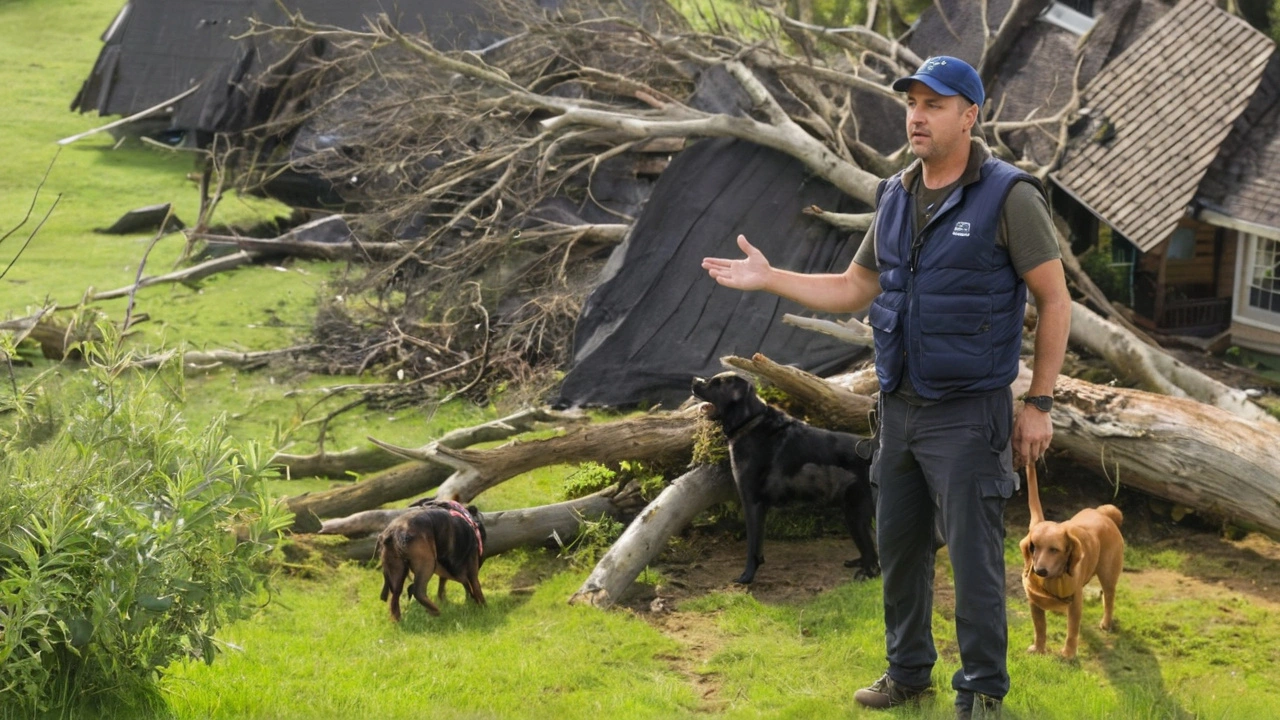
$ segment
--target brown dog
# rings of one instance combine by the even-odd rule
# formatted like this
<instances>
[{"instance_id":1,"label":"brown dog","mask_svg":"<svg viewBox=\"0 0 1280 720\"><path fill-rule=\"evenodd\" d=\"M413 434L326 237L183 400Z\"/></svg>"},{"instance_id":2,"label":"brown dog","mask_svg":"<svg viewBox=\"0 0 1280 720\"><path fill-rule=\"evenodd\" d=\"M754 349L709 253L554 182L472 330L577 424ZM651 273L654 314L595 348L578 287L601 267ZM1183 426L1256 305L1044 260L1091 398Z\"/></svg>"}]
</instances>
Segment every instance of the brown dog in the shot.
<instances>
[{"instance_id":1,"label":"brown dog","mask_svg":"<svg viewBox=\"0 0 1280 720\"><path fill-rule=\"evenodd\" d=\"M381 600L388 601L391 618L398 622L401 618L400 598L410 571L415 575L410 592L433 616L441 612L426 596L426 584L433 574L439 576L438 599L443 603L447 580L454 580L463 585L468 595L481 606L485 601L478 579L478 571L484 560L483 544L486 535L480 514L474 506L464 507L460 503L442 501L429 504L400 515L385 528L379 537L376 551L381 559L384 578Z\"/></svg>"},{"instance_id":2,"label":"brown dog","mask_svg":"<svg viewBox=\"0 0 1280 720\"><path fill-rule=\"evenodd\" d=\"M1068 623L1063 656L1068 659L1076 657L1079 629L1083 606L1083 588L1096 574L1102 587L1104 614L1099 627L1108 631L1112 630L1115 590L1122 571L1124 542L1120 529L1123 519L1122 511L1109 503L1094 509L1084 509L1064 523L1045 521L1039 498L1035 464L1027 465L1028 495L1031 516L1029 534L1019 543L1025 562L1022 576L1023 586L1030 604L1035 634L1034 644L1027 651L1035 653L1045 653L1046 633L1045 610L1067 613Z\"/></svg>"}]
</instances>

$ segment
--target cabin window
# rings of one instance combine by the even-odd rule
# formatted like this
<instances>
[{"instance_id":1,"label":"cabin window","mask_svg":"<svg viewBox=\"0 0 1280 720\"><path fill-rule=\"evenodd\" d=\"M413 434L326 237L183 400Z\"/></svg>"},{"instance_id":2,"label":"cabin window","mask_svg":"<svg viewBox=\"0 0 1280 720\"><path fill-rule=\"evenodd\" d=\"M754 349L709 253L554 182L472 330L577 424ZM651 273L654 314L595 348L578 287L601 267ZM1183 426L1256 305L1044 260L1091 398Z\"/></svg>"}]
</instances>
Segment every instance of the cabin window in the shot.
<instances>
[{"instance_id":1,"label":"cabin window","mask_svg":"<svg viewBox=\"0 0 1280 720\"><path fill-rule=\"evenodd\" d=\"M1280 313L1280 282L1277 282L1277 277L1280 273L1280 241L1255 236L1251 272L1249 276L1248 305L1253 308L1274 313Z\"/></svg>"}]
</instances>

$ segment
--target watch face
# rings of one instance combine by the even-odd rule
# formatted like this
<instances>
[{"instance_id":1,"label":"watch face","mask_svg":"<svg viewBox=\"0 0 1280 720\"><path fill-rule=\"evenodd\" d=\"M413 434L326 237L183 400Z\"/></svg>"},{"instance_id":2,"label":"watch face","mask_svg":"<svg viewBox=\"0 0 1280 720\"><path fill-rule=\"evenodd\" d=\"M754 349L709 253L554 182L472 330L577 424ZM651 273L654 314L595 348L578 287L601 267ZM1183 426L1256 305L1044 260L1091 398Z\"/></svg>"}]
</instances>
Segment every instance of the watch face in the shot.
<instances>
[{"instance_id":1,"label":"watch face","mask_svg":"<svg viewBox=\"0 0 1280 720\"><path fill-rule=\"evenodd\" d=\"M1026 401L1030 403L1042 411L1049 412L1052 408L1053 399L1048 396L1035 396L1026 398Z\"/></svg>"}]
</instances>

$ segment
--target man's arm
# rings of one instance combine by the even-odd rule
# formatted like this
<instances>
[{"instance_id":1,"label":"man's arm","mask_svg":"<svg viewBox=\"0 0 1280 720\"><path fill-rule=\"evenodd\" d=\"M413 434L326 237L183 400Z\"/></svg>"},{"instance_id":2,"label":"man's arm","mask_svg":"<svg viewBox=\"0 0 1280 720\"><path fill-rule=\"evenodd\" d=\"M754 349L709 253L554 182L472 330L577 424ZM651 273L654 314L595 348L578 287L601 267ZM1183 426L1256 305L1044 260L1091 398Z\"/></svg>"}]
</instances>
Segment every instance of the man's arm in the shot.
<instances>
[{"instance_id":1,"label":"man's arm","mask_svg":"<svg viewBox=\"0 0 1280 720\"><path fill-rule=\"evenodd\" d=\"M1038 321L1036 333L1032 380L1027 396L1052 395L1055 382L1062 366L1068 340L1072 307L1061 260L1052 260L1041 264L1024 274L1023 278L1036 302ZM1053 436L1053 427L1049 414L1025 405L1016 416L1012 438L1015 462L1018 466L1038 459L1048 448Z\"/></svg>"},{"instance_id":2,"label":"man's arm","mask_svg":"<svg viewBox=\"0 0 1280 720\"><path fill-rule=\"evenodd\" d=\"M743 290L764 290L799 303L814 310L833 312L855 312L865 309L880 291L877 272L853 262L844 273L806 274L772 268L763 254L748 242L745 236L739 235L736 242L746 257L739 259L705 258L701 264L720 285Z\"/></svg>"}]
</instances>

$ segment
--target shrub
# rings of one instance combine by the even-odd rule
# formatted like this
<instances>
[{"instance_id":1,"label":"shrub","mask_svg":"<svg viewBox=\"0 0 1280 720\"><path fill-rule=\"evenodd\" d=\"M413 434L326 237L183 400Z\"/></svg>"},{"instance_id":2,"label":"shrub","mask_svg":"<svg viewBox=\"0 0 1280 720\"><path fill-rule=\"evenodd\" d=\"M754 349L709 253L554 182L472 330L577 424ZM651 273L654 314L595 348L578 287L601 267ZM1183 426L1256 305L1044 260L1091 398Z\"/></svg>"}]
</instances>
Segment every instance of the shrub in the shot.
<instances>
[{"instance_id":1,"label":"shrub","mask_svg":"<svg viewBox=\"0 0 1280 720\"><path fill-rule=\"evenodd\" d=\"M149 371L134 370L128 356L113 353L114 337L84 347L88 363L80 370L51 370L22 388L11 378L0 434L0 612L0 715L68 714L75 707L156 705L156 678L176 658L195 657L211 663L217 650L213 635L224 622L246 615L263 602L267 554L289 520L287 512L268 500L262 488L272 454L252 444L233 444L221 419L200 431L187 428L173 392L181 389L181 370L176 364Z\"/></svg>"}]
</instances>

